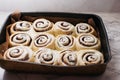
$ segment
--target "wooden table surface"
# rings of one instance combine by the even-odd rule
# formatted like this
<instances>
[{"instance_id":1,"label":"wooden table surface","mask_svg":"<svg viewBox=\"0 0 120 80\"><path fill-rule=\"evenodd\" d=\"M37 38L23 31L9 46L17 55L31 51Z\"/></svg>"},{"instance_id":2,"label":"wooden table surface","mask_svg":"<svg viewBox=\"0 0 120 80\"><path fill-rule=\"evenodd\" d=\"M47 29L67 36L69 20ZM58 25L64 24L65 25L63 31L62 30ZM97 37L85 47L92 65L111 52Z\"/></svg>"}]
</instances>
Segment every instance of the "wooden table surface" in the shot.
<instances>
[{"instance_id":1,"label":"wooden table surface","mask_svg":"<svg viewBox=\"0 0 120 80\"><path fill-rule=\"evenodd\" d=\"M0 80L67 80L65 79L72 80L120 80L120 13L94 13L102 17L103 20L107 31L110 45L111 48L112 58L110 62L107 67L106 71L101 75L97 76L88 76L72 75L59 75L47 74L31 73L18 73L8 72L1 68L0 69ZM2 26L5 20L9 13L5 12L0 12L0 26Z\"/></svg>"}]
</instances>

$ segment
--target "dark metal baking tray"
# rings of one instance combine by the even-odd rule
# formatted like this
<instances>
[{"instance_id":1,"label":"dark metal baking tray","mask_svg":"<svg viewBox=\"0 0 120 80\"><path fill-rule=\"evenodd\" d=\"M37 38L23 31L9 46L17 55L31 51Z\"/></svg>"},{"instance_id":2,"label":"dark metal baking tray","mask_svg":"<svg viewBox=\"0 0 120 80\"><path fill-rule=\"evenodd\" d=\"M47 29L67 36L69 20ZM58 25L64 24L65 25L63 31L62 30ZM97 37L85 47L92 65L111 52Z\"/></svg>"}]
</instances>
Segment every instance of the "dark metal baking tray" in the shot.
<instances>
[{"instance_id":1,"label":"dark metal baking tray","mask_svg":"<svg viewBox=\"0 0 120 80\"><path fill-rule=\"evenodd\" d=\"M18 18L22 20L26 20L30 17L26 18L24 17L28 16L33 17L38 17L38 16L40 17L49 19L51 21L55 22L61 20L67 21L73 23L71 24L75 24L79 22L78 21L91 23L92 22L94 23L94 27L95 29L98 33L100 38L101 44L101 50L104 54L104 56L105 62L102 64L98 64L83 66L74 66L70 67L64 66L57 66L45 65L33 63L28 62L14 61L9 60L5 60L2 58L0 58L0 66L5 69L11 71L15 71L32 72L48 73L52 73L69 74L89 74L87 75L99 74L103 73L105 70L107 65L111 59L111 54L108 38L103 21L102 20L98 15L92 14L75 13L53 12L21 12L21 17ZM10 15L9 15L4 24L2 27L2 29L0 35L0 43L2 47L3 45L3 43L6 42L6 27L10 24L12 23L11 15L12 16L14 15L12 14ZM0 53L2 56L4 51L2 51L3 48L0 48L1 49L0 51ZM16 21L19 19L15 19Z\"/></svg>"}]
</instances>

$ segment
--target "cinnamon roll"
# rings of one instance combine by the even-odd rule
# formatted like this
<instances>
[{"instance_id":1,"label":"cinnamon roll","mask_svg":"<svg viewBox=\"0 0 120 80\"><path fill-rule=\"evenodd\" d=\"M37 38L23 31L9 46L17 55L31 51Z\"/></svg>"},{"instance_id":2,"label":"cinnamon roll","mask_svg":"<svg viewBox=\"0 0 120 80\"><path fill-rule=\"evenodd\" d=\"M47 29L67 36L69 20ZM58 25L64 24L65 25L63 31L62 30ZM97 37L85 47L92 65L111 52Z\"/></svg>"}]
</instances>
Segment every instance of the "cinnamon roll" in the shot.
<instances>
[{"instance_id":1,"label":"cinnamon roll","mask_svg":"<svg viewBox=\"0 0 120 80\"><path fill-rule=\"evenodd\" d=\"M77 55L79 57L77 58L79 62L79 65L86 65L95 64L99 64L104 63L104 57L102 53L98 51L93 49L88 49L90 50L80 50Z\"/></svg>"},{"instance_id":2,"label":"cinnamon roll","mask_svg":"<svg viewBox=\"0 0 120 80\"><path fill-rule=\"evenodd\" d=\"M44 47L54 49L54 41L55 39L53 35L48 33L39 33L34 39L32 45L32 47L34 51L38 50L38 48Z\"/></svg>"},{"instance_id":3,"label":"cinnamon roll","mask_svg":"<svg viewBox=\"0 0 120 80\"><path fill-rule=\"evenodd\" d=\"M12 34L18 32L27 32L31 30L32 28L31 23L27 21L19 21L11 25L10 30L11 35Z\"/></svg>"},{"instance_id":4,"label":"cinnamon roll","mask_svg":"<svg viewBox=\"0 0 120 80\"><path fill-rule=\"evenodd\" d=\"M71 24L71 23L63 21L60 21L56 22L53 28L54 30L55 36L59 35L60 34L72 35L76 35L74 33L74 25Z\"/></svg>"},{"instance_id":5,"label":"cinnamon roll","mask_svg":"<svg viewBox=\"0 0 120 80\"><path fill-rule=\"evenodd\" d=\"M51 65L57 65L58 63L58 53L53 50L46 48L38 48L40 49L36 51L34 55L34 62L37 63Z\"/></svg>"},{"instance_id":6,"label":"cinnamon roll","mask_svg":"<svg viewBox=\"0 0 120 80\"><path fill-rule=\"evenodd\" d=\"M76 23L75 30L76 36L80 35L82 33L90 33L91 34L96 35L96 33L93 27L90 25L86 23L78 23L77 25Z\"/></svg>"},{"instance_id":7,"label":"cinnamon roll","mask_svg":"<svg viewBox=\"0 0 120 80\"><path fill-rule=\"evenodd\" d=\"M60 52L59 65L62 66L77 66L78 64L76 52L75 52L71 50L64 50Z\"/></svg>"},{"instance_id":8,"label":"cinnamon roll","mask_svg":"<svg viewBox=\"0 0 120 80\"><path fill-rule=\"evenodd\" d=\"M15 46L17 47L12 47L6 50L3 57L5 57L3 58L9 60L22 61L30 61L33 54L32 50L28 47L26 46Z\"/></svg>"},{"instance_id":9,"label":"cinnamon roll","mask_svg":"<svg viewBox=\"0 0 120 80\"><path fill-rule=\"evenodd\" d=\"M56 38L55 42L55 46L57 50L64 50L68 49L75 50L75 40L74 36L68 35L58 35Z\"/></svg>"},{"instance_id":10,"label":"cinnamon roll","mask_svg":"<svg viewBox=\"0 0 120 80\"><path fill-rule=\"evenodd\" d=\"M46 19L40 18L42 19L38 19L33 22L33 26L35 31L38 32L44 32L53 33L53 23Z\"/></svg>"},{"instance_id":11,"label":"cinnamon roll","mask_svg":"<svg viewBox=\"0 0 120 80\"><path fill-rule=\"evenodd\" d=\"M27 46L31 46L32 39L29 34L25 33L14 33L16 34L12 34L10 37L9 42L9 46L11 46L9 47L22 45Z\"/></svg>"},{"instance_id":12,"label":"cinnamon roll","mask_svg":"<svg viewBox=\"0 0 120 80\"><path fill-rule=\"evenodd\" d=\"M99 50L101 45L100 42L100 40L93 35L88 33L83 33L85 34L82 34L77 37L76 44L76 48L77 50L86 49L94 49Z\"/></svg>"}]
</instances>

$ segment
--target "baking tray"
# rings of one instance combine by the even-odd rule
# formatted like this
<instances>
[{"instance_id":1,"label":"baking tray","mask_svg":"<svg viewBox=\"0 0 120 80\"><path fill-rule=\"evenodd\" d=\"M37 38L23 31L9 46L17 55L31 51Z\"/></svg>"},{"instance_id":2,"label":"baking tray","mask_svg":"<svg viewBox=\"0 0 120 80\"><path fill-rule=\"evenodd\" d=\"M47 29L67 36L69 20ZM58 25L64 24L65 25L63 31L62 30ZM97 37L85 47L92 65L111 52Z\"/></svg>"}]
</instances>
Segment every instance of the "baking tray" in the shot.
<instances>
[{"instance_id":1,"label":"baking tray","mask_svg":"<svg viewBox=\"0 0 120 80\"><path fill-rule=\"evenodd\" d=\"M20 13L10 14L6 20L2 28L0 35L0 66L4 69L11 71L15 71L30 72L50 73L67 74L76 74L95 75L103 73L105 70L107 65L111 59L111 55L109 43L107 34L105 28L105 27L102 20L98 15L92 14L74 13L52 12L22 12ZM4 44L6 41L6 30L7 26L16 21L21 20L27 20L34 21L34 20L39 17L40 17L48 19L53 22L59 21L62 20L67 21L73 24L75 24L79 22L86 22L92 25L98 33L101 41L101 49L100 51L104 53L104 57L105 61L103 64L98 64L83 66L74 66L70 67L64 66L56 66L40 64L28 62L14 61L8 60L4 60L1 56L3 55L4 51Z\"/></svg>"}]
</instances>

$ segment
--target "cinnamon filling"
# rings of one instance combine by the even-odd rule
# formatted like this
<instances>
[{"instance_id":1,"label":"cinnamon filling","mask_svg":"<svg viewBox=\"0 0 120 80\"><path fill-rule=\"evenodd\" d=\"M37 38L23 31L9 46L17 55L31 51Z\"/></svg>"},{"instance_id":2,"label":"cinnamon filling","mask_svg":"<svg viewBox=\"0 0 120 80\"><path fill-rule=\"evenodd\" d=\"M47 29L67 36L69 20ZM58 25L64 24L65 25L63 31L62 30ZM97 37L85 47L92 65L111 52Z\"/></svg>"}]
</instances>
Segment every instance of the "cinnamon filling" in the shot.
<instances>
[{"instance_id":1,"label":"cinnamon filling","mask_svg":"<svg viewBox=\"0 0 120 80\"><path fill-rule=\"evenodd\" d=\"M84 25L80 25L78 26L77 27L77 33L86 33L91 32L91 27L89 30L88 26Z\"/></svg>"},{"instance_id":2,"label":"cinnamon filling","mask_svg":"<svg viewBox=\"0 0 120 80\"><path fill-rule=\"evenodd\" d=\"M41 28L48 27L48 24L44 25L46 24L42 21L38 21L40 22L36 22L36 26L37 28Z\"/></svg>"},{"instance_id":3,"label":"cinnamon filling","mask_svg":"<svg viewBox=\"0 0 120 80\"><path fill-rule=\"evenodd\" d=\"M92 63L96 64L94 62L98 59L99 55L98 57L94 52L86 52L83 56L83 61L87 62L85 64L87 65L88 63ZM100 63L102 61L100 60L98 63Z\"/></svg>"},{"instance_id":4,"label":"cinnamon filling","mask_svg":"<svg viewBox=\"0 0 120 80\"><path fill-rule=\"evenodd\" d=\"M69 26L69 25L65 23L61 23L62 26L65 27Z\"/></svg>"},{"instance_id":5,"label":"cinnamon filling","mask_svg":"<svg viewBox=\"0 0 120 80\"><path fill-rule=\"evenodd\" d=\"M58 41L59 46L62 46L60 47L64 46L69 47L67 46L72 46L74 41L73 37L63 36L64 37L60 37Z\"/></svg>"},{"instance_id":6,"label":"cinnamon filling","mask_svg":"<svg viewBox=\"0 0 120 80\"><path fill-rule=\"evenodd\" d=\"M62 57L62 61L67 65L71 66L76 65L77 59L75 55L73 55L75 54L68 50L61 52L62 55L63 53Z\"/></svg>"},{"instance_id":7,"label":"cinnamon filling","mask_svg":"<svg viewBox=\"0 0 120 80\"><path fill-rule=\"evenodd\" d=\"M75 63L76 61L75 55L74 57L72 54L67 57L67 58L69 61L70 62Z\"/></svg>"},{"instance_id":8,"label":"cinnamon filling","mask_svg":"<svg viewBox=\"0 0 120 80\"><path fill-rule=\"evenodd\" d=\"M53 64L52 59L53 61L53 55L48 53L45 52L47 51L42 52L44 51L40 51L36 54L38 54L37 58L35 58L39 60L39 63L46 64Z\"/></svg>"},{"instance_id":9,"label":"cinnamon filling","mask_svg":"<svg viewBox=\"0 0 120 80\"><path fill-rule=\"evenodd\" d=\"M89 46L87 47L93 46L97 44L97 42L96 38L95 38L91 36L81 36L79 39L80 44L81 44L85 46Z\"/></svg>"},{"instance_id":10,"label":"cinnamon filling","mask_svg":"<svg viewBox=\"0 0 120 80\"><path fill-rule=\"evenodd\" d=\"M29 60L29 55L28 54L23 58L18 60L25 61Z\"/></svg>"},{"instance_id":11,"label":"cinnamon filling","mask_svg":"<svg viewBox=\"0 0 120 80\"><path fill-rule=\"evenodd\" d=\"M93 62L95 59L96 58L92 55L88 55L87 54L86 59L88 62Z\"/></svg>"},{"instance_id":12,"label":"cinnamon filling","mask_svg":"<svg viewBox=\"0 0 120 80\"><path fill-rule=\"evenodd\" d=\"M30 24L23 22L24 23L20 22L22 23L16 23L16 25L14 27L14 31L26 31L30 30Z\"/></svg>"},{"instance_id":13,"label":"cinnamon filling","mask_svg":"<svg viewBox=\"0 0 120 80\"><path fill-rule=\"evenodd\" d=\"M67 37L61 37L59 40L60 43L64 46L68 46L69 44L70 42L71 44L71 39L70 41L69 37L65 36Z\"/></svg>"},{"instance_id":14,"label":"cinnamon filling","mask_svg":"<svg viewBox=\"0 0 120 80\"><path fill-rule=\"evenodd\" d=\"M20 61L27 61L29 59L29 53L26 54L25 57L21 57L24 54L24 51L22 51L22 49L14 49L9 52L9 55L10 57L7 56L6 54L6 58L9 59L13 58L17 60L20 60ZM21 58L20 57L21 57ZM18 58L18 59L17 59Z\"/></svg>"},{"instance_id":15,"label":"cinnamon filling","mask_svg":"<svg viewBox=\"0 0 120 80\"><path fill-rule=\"evenodd\" d=\"M59 27L64 30L69 30L70 27L68 23L63 23L65 22L61 23Z\"/></svg>"},{"instance_id":16,"label":"cinnamon filling","mask_svg":"<svg viewBox=\"0 0 120 80\"><path fill-rule=\"evenodd\" d=\"M10 53L9 51L10 57L12 57L16 58L20 56L20 55L19 51L20 53L19 49L14 49L16 50L11 50Z\"/></svg>"},{"instance_id":17,"label":"cinnamon filling","mask_svg":"<svg viewBox=\"0 0 120 80\"><path fill-rule=\"evenodd\" d=\"M26 34L21 34L23 33L19 34L14 34L16 35L12 36L11 41L12 41L19 44L24 43L28 42L27 41L29 42L25 45L30 45L30 44L32 40L30 36ZM28 41L29 40L31 41Z\"/></svg>"},{"instance_id":18,"label":"cinnamon filling","mask_svg":"<svg viewBox=\"0 0 120 80\"><path fill-rule=\"evenodd\" d=\"M46 61L51 61L53 59L53 55L51 54L45 54L41 57Z\"/></svg>"},{"instance_id":19,"label":"cinnamon filling","mask_svg":"<svg viewBox=\"0 0 120 80\"><path fill-rule=\"evenodd\" d=\"M76 56L70 55L69 55L66 57L64 56L66 55L65 53L62 57L62 61L67 65L72 66L76 64L77 60L75 57ZM66 60L64 59L66 58Z\"/></svg>"},{"instance_id":20,"label":"cinnamon filling","mask_svg":"<svg viewBox=\"0 0 120 80\"><path fill-rule=\"evenodd\" d=\"M50 30L52 27L50 23L50 22L47 21L46 23L43 21L38 21L40 22L36 22L35 26L36 26L35 30L38 32L42 32Z\"/></svg>"},{"instance_id":21,"label":"cinnamon filling","mask_svg":"<svg viewBox=\"0 0 120 80\"><path fill-rule=\"evenodd\" d=\"M46 35L39 35L35 40L34 44L38 47L42 47L46 46L50 43L52 39Z\"/></svg>"}]
</instances>

